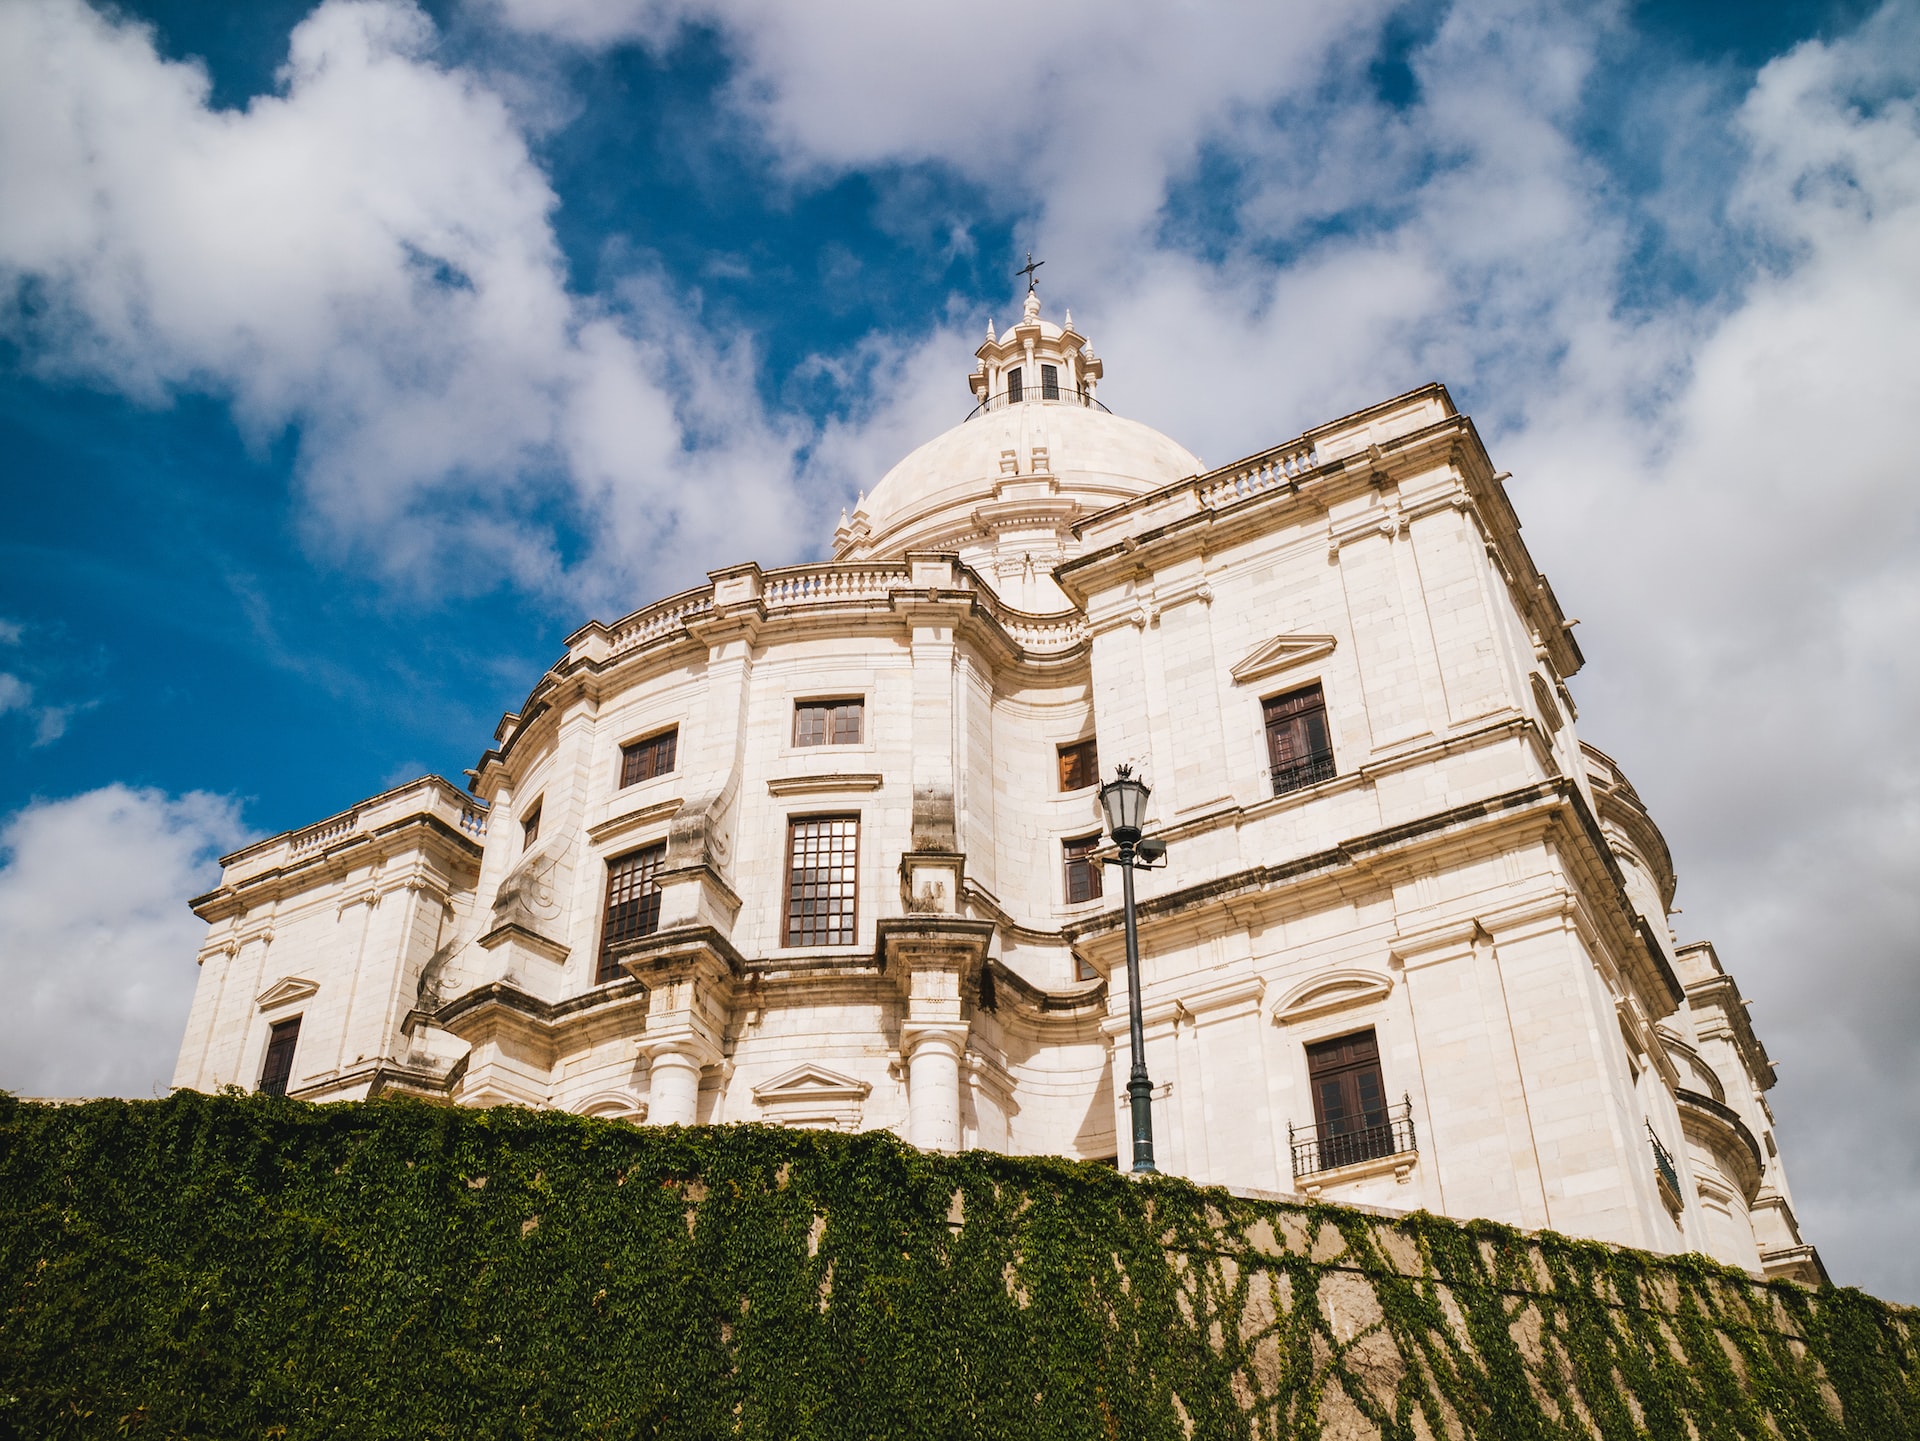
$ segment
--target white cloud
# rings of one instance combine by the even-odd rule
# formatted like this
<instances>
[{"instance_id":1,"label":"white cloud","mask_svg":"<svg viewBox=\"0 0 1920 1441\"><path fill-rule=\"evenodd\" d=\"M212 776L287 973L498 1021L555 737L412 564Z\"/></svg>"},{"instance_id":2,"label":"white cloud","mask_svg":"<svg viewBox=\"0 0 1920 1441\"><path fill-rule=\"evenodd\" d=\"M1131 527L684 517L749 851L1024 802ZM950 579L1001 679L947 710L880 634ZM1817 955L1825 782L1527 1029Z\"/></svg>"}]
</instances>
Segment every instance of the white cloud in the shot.
<instances>
[{"instance_id":1,"label":"white cloud","mask_svg":"<svg viewBox=\"0 0 1920 1441\"><path fill-rule=\"evenodd\" d=\"M197 976L193 960L205 930L183 899L210 888L219 875L213 858L246 838L231 800L198 792L178 797L115 785L68 798L32 803L0 823L0 978L9 1002L0 1013L0 1085L21 1095L150 1095L167 1085Z\"/></svg>"},{"instance_id":2,"label":"white cloud","mask_svg":"<svg viewBox=\"0 0 1920 1441\"><path fill-rule=\"evenodd\" d=\"M0 672L0 716L14 710L25 710L30 706L33 694L32 687L13 674Z\"/></svg>"},{"instance_id":3,"label":"white cloud","mask_svg":"<svg viewBox=\"0 0 1920 1441\"><path fill-rule=\"evenodd\" d=\"M548 217L556 201L507 105L474 75L435 63L432 24L403 0L328 0L294 30L279 94L254 98L244 111L212 111L202 68L161 60L145 27L107 19L75 0L29 0L0 8L0 323L47 373L81 376L154 404L187 387L224 392L254 437L298 426L312 539L423 586L486 587L501 578L598 602L656 565L679 569L678 539L725 534L762 553L791 548L790 444L758 416L750 387L732 392L729 427L698 432L703 397L739 368L725 336L706 343L686 302L658 285L590 302L570 294ZM558 492L586 534L606 539L570 569L536 512Z\"/></svg>"}]
</instances>

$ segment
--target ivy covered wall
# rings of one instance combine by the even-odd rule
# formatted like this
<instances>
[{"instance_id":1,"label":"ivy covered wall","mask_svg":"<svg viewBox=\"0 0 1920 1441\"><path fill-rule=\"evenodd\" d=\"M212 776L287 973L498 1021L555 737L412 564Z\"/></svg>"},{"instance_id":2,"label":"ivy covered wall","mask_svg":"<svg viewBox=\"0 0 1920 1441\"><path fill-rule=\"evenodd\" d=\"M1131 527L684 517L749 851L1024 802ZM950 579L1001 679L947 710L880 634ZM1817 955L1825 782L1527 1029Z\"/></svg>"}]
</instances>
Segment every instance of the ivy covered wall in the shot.
<instances>
[{"instance_id":1,"label":"ivy covered wall","mask_svg":"<svg viewBox=\"0 0 1920 1441\"><path fill-rule=\"evenodd\" d=\"M168 1101L58 1107L0 1101L0 1436L437 1437L1065 1438L1414 1437L1900 1438L1920 1435L1920 1315L1856 1293L1761 1284L1697 1258L1666 1259L1495 1227L1240 1199L1166 1179L1140 1184L1098 1166L990 1155L926 1156L881 1133L851 1136L764 1128L644 1129L549 1112L452 1110L399 1101L317 1107L269 1098L178 1094Z\"/></svg>"}]
</instances>

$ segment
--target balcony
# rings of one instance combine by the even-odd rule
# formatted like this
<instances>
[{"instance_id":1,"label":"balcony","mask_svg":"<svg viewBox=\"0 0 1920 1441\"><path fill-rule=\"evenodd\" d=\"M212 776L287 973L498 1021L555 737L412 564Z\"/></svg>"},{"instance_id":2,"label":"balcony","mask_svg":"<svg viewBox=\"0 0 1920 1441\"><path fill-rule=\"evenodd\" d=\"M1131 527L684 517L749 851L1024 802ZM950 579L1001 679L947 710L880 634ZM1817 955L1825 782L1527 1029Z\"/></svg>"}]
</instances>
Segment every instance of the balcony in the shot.
<instances>
[{"instance_id":1,"label":"balcony","mask_svg":"<svg viewBox=\"0 0 1920 1441\"><path fill-rule=\"evenodd\" d=\"M1647 1130L1655 1164L1656 1176L1663 1202L1676 1214L1684 1207L1678 1173L1672 1157L1648 1122Z\"/></svg>"},{"instance_id":2,"label":"balcony","mask_svg":"<svg viewBox=\"0 0 1920 1441\"><path fill-rule=\"evenodd\" d=\"M1273 767L1270 771L1274 795L1278 796L1315 785L1334 778L1336 774L1334 757L1331 751L1311 754L1283 765Z\"/></svg>"},{"instance_id":3,"label":"balcony","mask_svg":"<svg viewBox=\"0 0 1920 1441\"><path fill-rule=\"evenodd\" d=\"M1408 1095L1399 1105L1321 1125L1298 1127L1288 1124L1292 1174L1296 1181L1317 1178L1305 1188L1310 1194L1328 1183L1390 1169L1403 1178L1417 1153L1417 1139ZM1351 1176L1331 1176L1330 1172L1356 1172Z\"/></svg>"},{"instance_id":4,"label":"balcony","mask_svg":"<svg viewBox=\"0 0 1920 1441\"><path fill-rule=\"evenodd\" d=\"M1076 405L1109 414L1113 413L1088 391L1042 382L990 396L974 408L965 419L970 421L980 415L1012 405L1037 402Z\"/></svg>"}]
</instances>

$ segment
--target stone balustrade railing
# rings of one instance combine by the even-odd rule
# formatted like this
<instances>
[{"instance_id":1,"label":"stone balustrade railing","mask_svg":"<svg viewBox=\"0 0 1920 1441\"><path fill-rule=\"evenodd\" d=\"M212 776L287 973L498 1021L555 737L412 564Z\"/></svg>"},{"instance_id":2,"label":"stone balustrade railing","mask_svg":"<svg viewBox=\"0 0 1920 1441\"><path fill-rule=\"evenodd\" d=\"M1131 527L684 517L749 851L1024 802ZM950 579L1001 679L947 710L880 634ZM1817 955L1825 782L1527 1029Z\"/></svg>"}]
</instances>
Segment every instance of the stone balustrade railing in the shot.
<instances>
[{"instance_id":1,"label":"stone balustrade railing","mask_svg":"<svg viewBox=\"0 0 1920 1441\"><path fill-rule=\"evenodd\" d=\"M897 591L918 589L908 565L814 563L756 573L753 581L734 595L756 598L767 611L788 613L809 607L881 602ZM1059 654L1085 641L1088 633L1086 619L1078 614L1049 616L1024 613L1002 605L987 586L978 584L971 572L962 567L958 577L964 588L972 589L1010 638L1027 651L1041 655ZM715 587L711 585L681 593L633 613L606 630L606 656L610 659L667 636L683 632L686 622L713 611Z\"/></svg>"},{"instance_id":2,"label":"stone balustrade railing","mask_svg":"<svg viewBox=\"0 0 1920 1441\"><path fill-rule=\"evenodd\" d=\"M1317 468L1318 460L1311 442L1293 441L1197 478L1194 483L1196 499L1203 508L1214 509L1281 487Z\"/></svg>"},{"instance_id":3,"label":"stone balustrade railing","mask_svg":"<svg viewBox=\"0 0 1920 1441\"><path fill-rule=\"evenodd\" d=\"M892 590L904 588L910 584L910 573L905 566L893 567L813 565L802 567L783 568L765 574L761 599L769 609L885 598Z\"/></svg>"},{"instance_id":4,"label":"stone balustrade railing","mask_svg":"<svg viewBox=\"0 0 1920 1441\"><path fill-rule=\"evenodd\" d=\"M359 820L358 811L331 818L292 836L288 843L289 854L293 857L300 857L316 849L324 847L355 831Z\"/></svg>"},{"instance_id":5,"label":"stone balustrade railing","mask_svg":"<svg viewBox=\"0 0 1920 1441\"><path fill-rule=\"evenodd\" d=\"M413 815L432 815L445 825L479 841L485 839L489 812L481 802L440 777L428 776L360 802L350 809L304 828L267 838L221 858L227 884L296 862L312 861L346 842L381 832Z\"/></svg>"},{"instance_id":6,"label":"stone balustrade railing","mask_svg":"<svg viewBox=\"0 0 1920 1441\"><path fill-rule=\"evenodd\" d=\"M608 640L608 655L619 655L671 631L678 630L688 618L710 611L713 605L713 586L707 585L666 599L634 613L616 624Z\"/></svg>"}]
</instances>

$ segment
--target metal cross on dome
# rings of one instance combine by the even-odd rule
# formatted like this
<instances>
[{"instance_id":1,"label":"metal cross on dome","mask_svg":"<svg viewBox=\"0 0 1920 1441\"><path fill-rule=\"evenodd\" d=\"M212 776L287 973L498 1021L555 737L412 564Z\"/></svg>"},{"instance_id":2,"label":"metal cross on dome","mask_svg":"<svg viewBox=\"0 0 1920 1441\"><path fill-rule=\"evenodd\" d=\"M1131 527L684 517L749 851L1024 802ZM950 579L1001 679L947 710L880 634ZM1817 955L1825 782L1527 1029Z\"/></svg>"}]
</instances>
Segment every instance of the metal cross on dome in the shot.
<instances>
[{"instance_id":1,"label":"metal cross on dome","mask_svg":"<svg viewBox=\"0 0 1920 1441\"><path fill-rule=\"evenodd\" d=\"M1014 273L1018 275L1025 275L1029 281L1029 294L1034 293L1037 287L1037 278L1035 273L1045 262L1035 262L1030 250L1027 254L1027 265Z\"/></svg>"}]
</instances>

